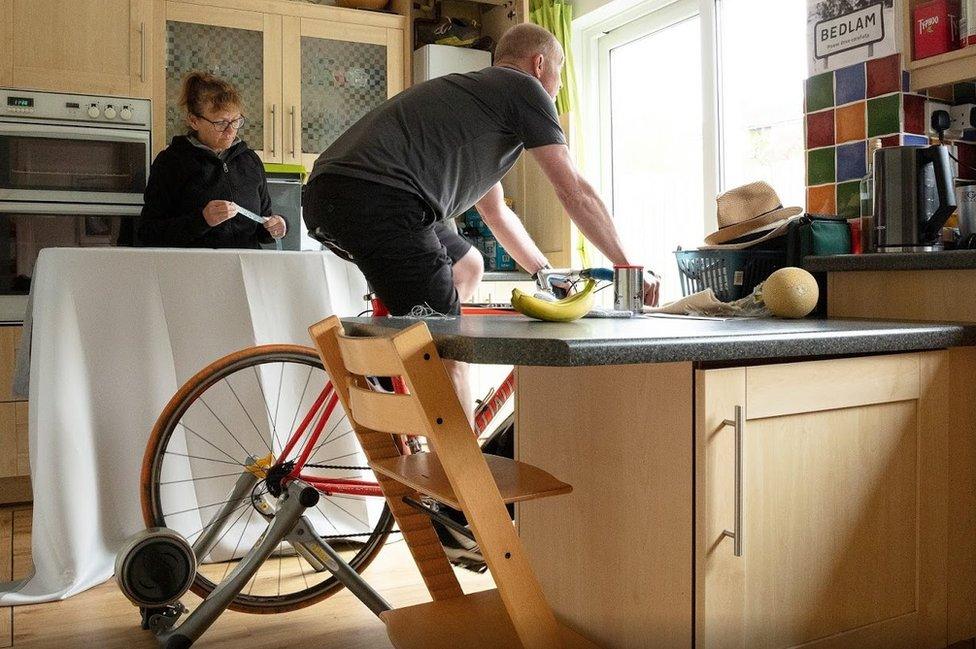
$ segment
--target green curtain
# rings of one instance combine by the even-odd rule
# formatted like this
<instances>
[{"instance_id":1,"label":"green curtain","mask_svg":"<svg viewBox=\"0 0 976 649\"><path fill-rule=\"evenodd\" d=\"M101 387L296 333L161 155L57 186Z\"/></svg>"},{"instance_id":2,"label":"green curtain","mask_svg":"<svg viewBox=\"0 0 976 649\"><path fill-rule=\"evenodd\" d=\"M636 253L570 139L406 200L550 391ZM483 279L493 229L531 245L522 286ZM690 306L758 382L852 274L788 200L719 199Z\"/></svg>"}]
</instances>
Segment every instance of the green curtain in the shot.
<instances>
[{"instance_id":1,"label":"green curtain","mask_svg":"<svg viewBox=\"0 0 976 649\"><path fill-rule=\"evenodd\" d=\"M562 72L562 87L556 99L557 111L560 115L573 111L577 104L577 99L574 62L571 46L572 34L571 28L573 8L566 0L531 0L530 7L530 20L534 23L545 28L556 36L557 40L561 43L565 53L565 62Z\"/></svg>"},{"instance_id":2,"label":"green curtain","mask_svg":"<svg viewBox=\"0 0 976 649\"><path fill-rule=\"evenodd\" d=\"M565 61L562 72L562 86L556 99L557 112L560 116L571 112L571 119L575 121L579 118L579 113L576 109L578 102L574 59L572 49L572 30L573 6L566 0L530 0L530 20L554 34L562 46L565 54ZM577 250L584 268L589 265L587 240L579 232Z\"/></svg>"}]
</instances>

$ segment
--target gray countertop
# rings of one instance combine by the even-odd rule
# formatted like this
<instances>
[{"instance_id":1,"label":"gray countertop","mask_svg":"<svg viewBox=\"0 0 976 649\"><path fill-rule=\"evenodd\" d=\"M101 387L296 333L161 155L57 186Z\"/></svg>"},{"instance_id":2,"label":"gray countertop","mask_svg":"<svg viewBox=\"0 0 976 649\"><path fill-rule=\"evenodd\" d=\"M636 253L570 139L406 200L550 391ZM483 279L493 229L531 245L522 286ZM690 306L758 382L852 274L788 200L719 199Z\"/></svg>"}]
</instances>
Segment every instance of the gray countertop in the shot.
<instances>
[{"instance_id":1,"label":"gray countertop","mask_svg":"<svg viewBox=\"0 0 976 649\"><path fill-rule=\"evenodd\" d=\"M967 269L976 268L976 250L953 250L940 252L867 254L859 255L808 256L803 259L803 267L812 272L899 270L922 270Z\"/></svg>"},{"instance_id":2,"label":"gray countertop","mask_svg":"<svg viewBox=\"0 0 976 649\"><path fill-rule=\"evenodd\" d=\"M721 321L667 318L585 319L569 323L544 323L515 314L511 316L472 316L450 319L428 319L427 324L443 357L472 363L551 366L570 366L690 361L723 361L778 358L795 358L935 349L976 344L976 325L891 322L867 320L810 320L740 319ZM402 329L418 321L408 318L343 318L347 331L354 334L370 334L393 328Z\"/></svg>"}]
</instances>

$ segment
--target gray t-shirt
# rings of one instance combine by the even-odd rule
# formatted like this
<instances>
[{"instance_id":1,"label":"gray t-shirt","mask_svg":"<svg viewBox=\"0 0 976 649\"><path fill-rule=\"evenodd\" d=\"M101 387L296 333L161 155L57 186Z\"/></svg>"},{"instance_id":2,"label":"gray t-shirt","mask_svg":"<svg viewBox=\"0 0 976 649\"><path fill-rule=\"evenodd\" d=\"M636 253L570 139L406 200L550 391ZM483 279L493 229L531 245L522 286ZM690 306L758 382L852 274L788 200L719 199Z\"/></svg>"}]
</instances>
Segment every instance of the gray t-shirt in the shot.
<instances>
[{"instance_id":1,"label":"gray t-shirt","mask_svg":"<svg viewBox=\"0 0 976 649\"><path fill-rule=\"evenodd\" d=\"M566 143L553 102L538 79L520 71L503 67L490 67L476 72L448 75L415 85L385 102L354 124L316 160L310 179L326 173L363 179L411 192L423 198L432 209L437 220L456 216L473 205L514 165L523 149Z\"/></svg>"}]
</instances>

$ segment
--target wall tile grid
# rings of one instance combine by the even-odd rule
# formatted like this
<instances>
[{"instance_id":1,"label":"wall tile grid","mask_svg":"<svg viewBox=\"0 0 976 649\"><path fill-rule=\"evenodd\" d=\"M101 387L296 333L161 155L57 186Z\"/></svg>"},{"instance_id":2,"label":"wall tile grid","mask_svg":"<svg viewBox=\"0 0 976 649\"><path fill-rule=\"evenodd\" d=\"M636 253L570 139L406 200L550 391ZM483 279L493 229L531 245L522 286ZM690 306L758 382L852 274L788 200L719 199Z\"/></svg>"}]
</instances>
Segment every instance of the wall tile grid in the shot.
<instances>
[{"instance_id":1,"label":"wall tile grid","mask_svg":"<svg viewBox=\"0 0 976 649\"><path fill-rule=\"evenodd\" d=\"M879 138L883 146L928 145L925 104L927 96L955 103L963 103L976 97L976 84L970 83L930 90L926 93L910 93L908 72L902 69L901 54L897 54L810 77L806 82L806 159L807 211L813 213L839 214L851 219L860 215L859 184L867 172L869 140ZM976 167L976 144L957 141L958 156L963 164ZM967 133L966 140L976 140L975 131ZM958 175L965 177L965 170Z\"/></svg>"}]
</instances>

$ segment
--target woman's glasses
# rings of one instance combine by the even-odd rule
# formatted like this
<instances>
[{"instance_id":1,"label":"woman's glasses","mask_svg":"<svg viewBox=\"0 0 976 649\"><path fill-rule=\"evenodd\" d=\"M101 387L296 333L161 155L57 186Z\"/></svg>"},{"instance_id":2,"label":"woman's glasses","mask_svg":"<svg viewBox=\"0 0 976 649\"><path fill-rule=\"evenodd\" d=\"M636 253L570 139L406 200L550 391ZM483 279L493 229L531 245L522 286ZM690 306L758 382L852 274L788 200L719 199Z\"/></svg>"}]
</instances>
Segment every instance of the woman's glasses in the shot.
<instances>
[{"instance_id":1,"label":"woman's glasses","mask_svg":"<svg viewBox=\"0 0 976 649\"><path fill-rule=\"evenodd\" d=\"M241 116L233 120L223 120L215 121L207 119L207 118L197 114L196 117L208 122L213 126L216 131L223 132L232 127L236 130L241 129L245 122L245 117Z\"/></svg>"}]
</instances>

